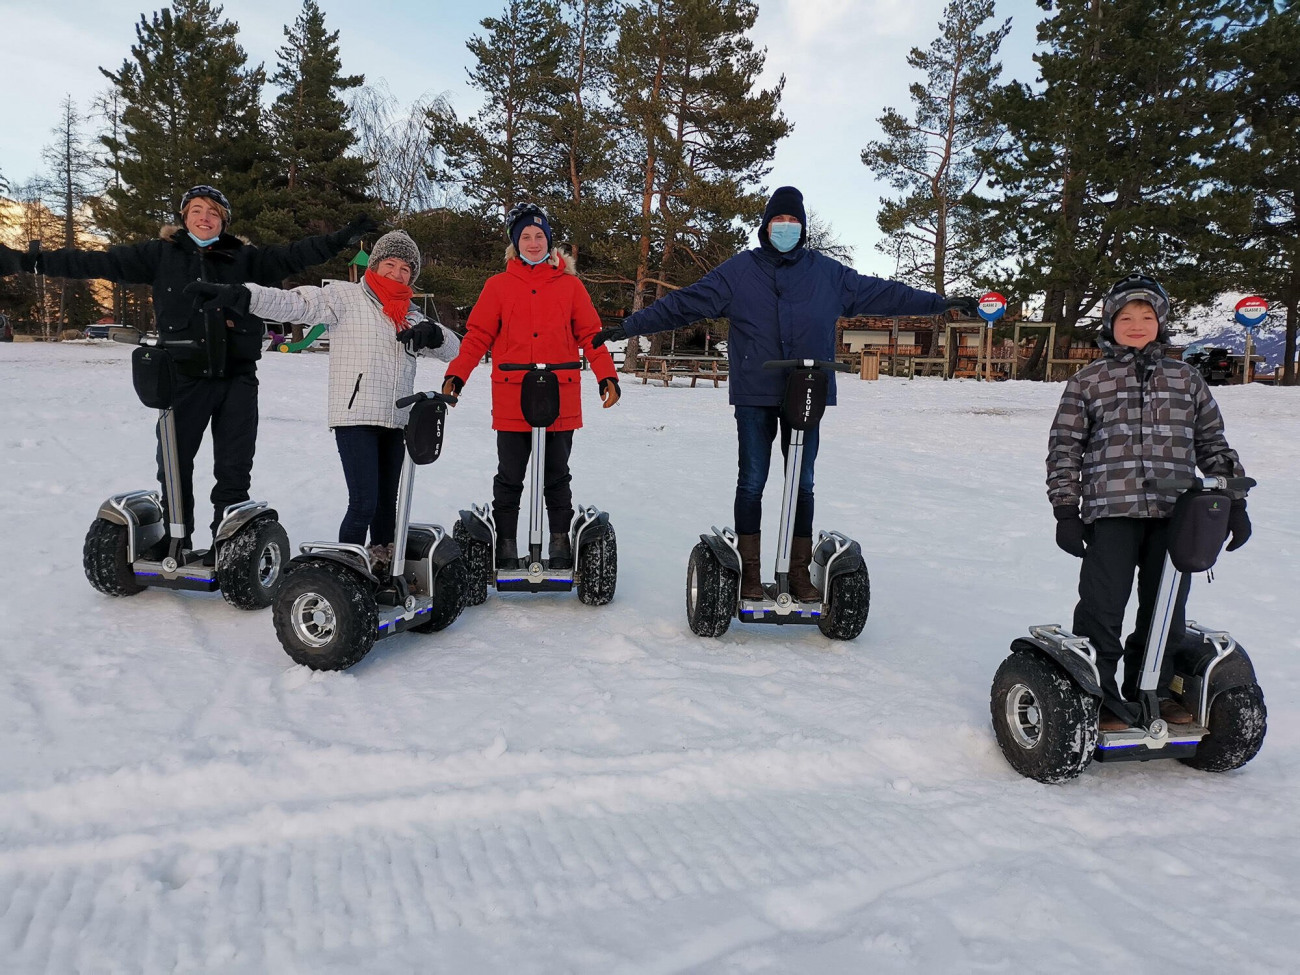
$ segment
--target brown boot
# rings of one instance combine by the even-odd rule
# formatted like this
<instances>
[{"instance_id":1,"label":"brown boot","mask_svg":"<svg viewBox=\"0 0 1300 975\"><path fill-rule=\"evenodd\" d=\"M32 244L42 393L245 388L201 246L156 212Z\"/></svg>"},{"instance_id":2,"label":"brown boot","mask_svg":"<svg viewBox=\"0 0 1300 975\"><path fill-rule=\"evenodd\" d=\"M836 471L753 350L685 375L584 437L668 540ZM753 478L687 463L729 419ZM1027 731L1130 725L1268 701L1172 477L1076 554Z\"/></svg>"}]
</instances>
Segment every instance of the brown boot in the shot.
<instances>
[{"instance_id":1,"label":"brown boot","mask_svg":"<svg viewBox=\"0 0 1300 975\"><path fill-rule=\"evenodd\" d=\"M812 538L795 536L792 541L789 580L791 595L800 602L809 603L822 603L822 593L812 584L809 572L812 556Z\"/></svg>"},{"instance_id":2,"label":"brown boot","mask_svg":"<svg viewBox=\"0 0 1300 975\"><path fill-rule=\"evenodd\" d=\"M760 561L761 553L761 533L737 535L737 541L742 563L741 598L749 600L759 600L767 598L762 586Z\"/></svg>"}]
</instances>

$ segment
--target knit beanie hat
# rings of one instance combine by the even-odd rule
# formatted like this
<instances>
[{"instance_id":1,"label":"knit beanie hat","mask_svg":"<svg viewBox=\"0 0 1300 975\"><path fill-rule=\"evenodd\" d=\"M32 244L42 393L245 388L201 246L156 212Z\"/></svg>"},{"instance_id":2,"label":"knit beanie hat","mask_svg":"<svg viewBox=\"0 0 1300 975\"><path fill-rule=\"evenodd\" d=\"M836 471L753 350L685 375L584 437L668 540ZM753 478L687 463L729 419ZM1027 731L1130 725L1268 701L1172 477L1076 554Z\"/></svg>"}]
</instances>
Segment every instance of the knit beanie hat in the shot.
<instances>
[{"instance_id":1,"label":"knit beanie hat","mask_svg":"<svg viewBox=\"0 0 1300 975\"><path fill-rule=\"evenodd\" d=\"M381 261L387 258L396 258L408 264L411 268L411 284L415 283L421 268L421 256L416 244L406 232L399 230L394 230L380 237L373 246L368 261L368 267L373 268Z\"/></svg>"},{"instance_id":2,"label":"knit beanie hat","mask_svg":"<svg viewBox=\"0 0 1300 975\"><path fill-rule=\"evenodd\" d=\"M774 191L766 205L759 232L760 246L771 247L768 235L768 226L773 216L785 214L797 217L803 229L798 246L803 246L807 237L807 222L802 192L792 186L781 186Z\"/></svg>"},{"instance_id":3,"label":"knit beanie hat","mask_svg":"<svg viewBox=\"0 0 1300 975\"><path fill-rule=\"evenodd\" d=\"M552 231L546 216L539 208L532 208L532 212L525 212L512 222L509 228L509 235L517 253L519 253L519 240L523 231L531 226L537 226L542 229L546 237L548 254L553 246Z\"/></svg>"}]
</instances>

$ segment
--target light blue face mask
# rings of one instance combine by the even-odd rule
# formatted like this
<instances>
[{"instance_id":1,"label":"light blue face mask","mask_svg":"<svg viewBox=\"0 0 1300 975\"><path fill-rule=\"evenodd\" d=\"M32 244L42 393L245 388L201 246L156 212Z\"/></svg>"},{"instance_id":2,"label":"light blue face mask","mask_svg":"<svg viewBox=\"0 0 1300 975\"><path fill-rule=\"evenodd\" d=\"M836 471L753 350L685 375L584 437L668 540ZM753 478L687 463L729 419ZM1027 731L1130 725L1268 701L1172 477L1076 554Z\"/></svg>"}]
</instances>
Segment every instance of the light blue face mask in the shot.
<instances>
[{"instance_id":1,"label":"light blue face mask","mask_svg":"<svg viewBox=\"0 0 1300 975\"><path fill-rule=\"evenodd\" d=\"M549 249L548 252L536 261L531 260L521 253L519 255L520 259L525 263L531 266L537 266L549 260L550 256Z\"/></svg>"},{"instance_id":2,"label":"light blue face mask","mask_svg":"<svg viewBox=\"0 0 1300 975\"><path fill-rule=\"evenodd\" d=\"M781 253L786 253L795 248L799 241L803 230L802 225L796 222L771 222L768 227L769 239L774 247Z\"/></svg>"},{"instance_id":3,"label":"light blue face mask","mask_svg":"<svg viewBox=\"0 0 1300 975\"><path fill-rule=\"evenodd\" d=\"M220 238L220 234L217 236L207 240L202 240L196 237L194 234L187 231L192 240L201 248L205 248L217 242Z\"/></svg>"}]
</instances>

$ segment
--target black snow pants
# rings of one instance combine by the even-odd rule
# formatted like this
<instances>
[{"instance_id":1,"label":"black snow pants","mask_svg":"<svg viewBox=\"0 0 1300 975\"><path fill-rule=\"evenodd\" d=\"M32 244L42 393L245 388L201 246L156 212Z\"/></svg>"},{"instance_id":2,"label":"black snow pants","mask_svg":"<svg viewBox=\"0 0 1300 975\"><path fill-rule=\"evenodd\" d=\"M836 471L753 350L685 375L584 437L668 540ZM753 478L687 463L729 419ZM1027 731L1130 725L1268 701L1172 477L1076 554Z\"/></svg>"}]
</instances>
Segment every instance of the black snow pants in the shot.
<instances>
[{"instance_id":1,"label":"black snow pants","mask_svg":"<svg viewBox=\"0 0 1300 975\"><path fill-rule=\"evenodd\" d=\"M186 538L194 532L193 465L205 431L210 423L212 428L213 470L215 483L210 496L214 511L211 526L214 536L226 506L248 500L258 425L258 380L255 374L238 374L219 379L178 376L173 408ZM158 478L165 492L161 443L158 450Z\"/></svg>"},{"instance_id":2,"label":"black snow pants","mask_svg":"<svg viewBox=\"0 0 1300 975\"><path fill-rule=\"evenodd\" d=\"M497 431L498 471L493 481L493 514L499 538L516 539L520 505L531 449L531 432ZM543 476L544 496L551 533L567 533L574 514L572 503L571 478L569 463L574 431L546 432L545 439L546 448Z\"/></svg>"},{"instance_id":3,"label":"black snow pants","mask_svg":"<svg viewBox=\"0 0 1300 975\"><path fill-rule=\"evenodd\" d=\"M1124 659L1123 699L1136 700L1144 651L1165 558L1170 519L1100 518L1085 528L1086 551L1080 573L1079 600L1074 614L1073 632L1089 638L1096 650L1103 691L1117 695L1116 676L1119 660ZM1172 658L1169 650L1177 648L1185 635L1185 609L1192 576L1184 573L1175 601L1166 644L1165 666L1158 685L1163 690L1172 674ZM1121 644L1122 627L1136 569L1138 580L1138 609L1134 632Z\"/></svg>"}]
</instances>

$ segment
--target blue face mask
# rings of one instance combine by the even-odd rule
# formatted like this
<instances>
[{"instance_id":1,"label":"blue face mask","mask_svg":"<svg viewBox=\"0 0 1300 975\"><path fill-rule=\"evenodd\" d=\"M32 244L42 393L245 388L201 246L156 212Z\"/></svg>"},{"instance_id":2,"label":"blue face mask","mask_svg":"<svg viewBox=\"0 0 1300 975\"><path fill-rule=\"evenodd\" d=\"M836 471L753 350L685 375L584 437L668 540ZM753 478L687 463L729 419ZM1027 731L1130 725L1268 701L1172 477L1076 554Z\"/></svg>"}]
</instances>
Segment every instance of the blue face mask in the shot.
<instances>
[{"instance_id":1,"label":"blue face mask","mask_svg":"<svg viewBox=\"0 0 1300 975\"><path fill-rule=\"evenodd\" d=\"M795 248L799 241L803 230L802 225L796 222L769 223L768 230L769 239L773 246L781 253L786 253Z\"/></svg>"},{"instance_id":2,"label":"blue face mask","mask_svg":"<svg viewBox=\"0 0 1300 975\"><path fill-rule=\"evenodd\" d=\"M542 257L535 261L531 260L521 253L519 255L520 259L525 263L531 266L537 266L546 262L550 257L549 249Z\"/></svg>"},{"instance_id":3,"label":"blue face mask","mask_svg":"<svg viewBox=\"0 0 1300 975\"><path fill-rule=\"evenodd\" d=\"M193 234L186 231L199 248L205 248L217 242L220 238L220 234L217 236L207 240L202 240L198 238Z\"/></svg>"}]
</instances>

